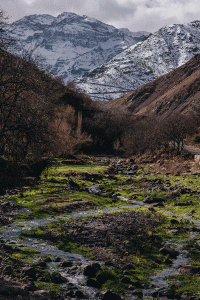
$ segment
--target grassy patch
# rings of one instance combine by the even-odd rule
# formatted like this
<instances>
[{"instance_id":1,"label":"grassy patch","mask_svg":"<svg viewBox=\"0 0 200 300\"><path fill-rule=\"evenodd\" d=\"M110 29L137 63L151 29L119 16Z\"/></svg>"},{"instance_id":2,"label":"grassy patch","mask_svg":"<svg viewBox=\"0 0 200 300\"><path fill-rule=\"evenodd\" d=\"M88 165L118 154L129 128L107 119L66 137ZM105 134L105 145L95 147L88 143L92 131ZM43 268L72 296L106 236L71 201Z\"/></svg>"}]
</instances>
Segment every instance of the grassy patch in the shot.
<instances>
[{"instance_id":1,"label":"grassy patch","mask_svg":"<svg viewBox=\"0 0 200 300\"><path fill-rule=\"evenodd\" d=\"M26 247L22 247L18 248L17 246L12 246L14 251L11 255L10 253L10 258L18 261L22 261L26 263L31 263L35 261L35 260L39 258L39 256L40 252L36 250L27 248Z\"/></svg>"},{"instance_id":2,"label":"grassy patch","mask_svg":"<svg viewBox=\"0 0 200 300\"><path fill-rule=\"evenodd\" d=\"M34 282L35 286L39 288L40 289L47 290L45 291L50 291L54 293L57 293L64 292L64 290L59 284L55 284L47 282Z\"/></svg>"},{"instance_id":3,"label":"grassy patch","mask_svg":"<svg viewBox=\"0 0 200 300\"><path fill-rule=\"evenodd\" d=\"M191 296L195 296L199 297L200 295L200 276L199 276L195 274L177 274L179 275L170 276L170 280L174 283L172 284L175 285L174 290L176 294L179 293L181 294L186 293L186 294L189 298L189 294ZM176 286L176 282L180 284L177 284L177 288Z\"/></svg>"}]
</instances>

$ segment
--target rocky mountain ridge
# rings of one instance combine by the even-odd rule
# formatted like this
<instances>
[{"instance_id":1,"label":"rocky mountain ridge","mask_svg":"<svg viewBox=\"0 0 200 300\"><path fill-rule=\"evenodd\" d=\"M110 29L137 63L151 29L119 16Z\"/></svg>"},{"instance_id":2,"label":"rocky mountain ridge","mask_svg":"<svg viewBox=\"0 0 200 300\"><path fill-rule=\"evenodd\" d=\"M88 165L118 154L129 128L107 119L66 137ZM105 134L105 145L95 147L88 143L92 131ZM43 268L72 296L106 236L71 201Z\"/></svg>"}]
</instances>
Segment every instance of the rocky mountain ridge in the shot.
<instances>
[{"instance_id":1,"label":"rocky mountain ridge","mask_svg":"<svg viewBox=\"0 0 200 300\"><path fill-rule=\"evenodd\" d=\"M107 108L121 110L119 109L124 109L137 116L150 116L154 118L165 118L175 113L182 114L192 113L199 111L200 103L200 54L197 54L184 65L156 79L121 97L105 104Z\"/></svg>"},{"instance_id":2,"label":"rocky mountain ridge","mask_svg":"<svg viewBox=\"0 0 200 300\"><path fill-rule=\"evenodd\" d=\"M127 29L117 29L110 25L105 24L95 19L89 18L86 16L79 16L73 13L64 12L56 17L48 15L33 15L27 16L15 22L11 25L14 30L12 35L16 38L21 49L18 54L24 53L22 51L32 52L34 56L38 56L45 60L41 63L48 69L52 75L62 77L65 83L72 81L83 75L85 72L95 68L109 61L118 54L138 42L142 40L147 33L143 32L132 33Z\"/></svg>"},{"instance_id":3,"label":"rocky mountain ridge","mask_svg":"<svg viewBox=\"0 0 200 300\"><path fill-rule=\"evenodd\" d=\"M200 53L200 21L196 21L186 24L177 24L169 26L165 26L153 34L151 34L143 41L137 43L115 57L108 62L82 76L77 82L79 87L84 91L90 94L95 98L106 102L119 97L130 91L132 91L145 84L171 71L189 61L195 54Z\"/></svg>"}]
</instances>

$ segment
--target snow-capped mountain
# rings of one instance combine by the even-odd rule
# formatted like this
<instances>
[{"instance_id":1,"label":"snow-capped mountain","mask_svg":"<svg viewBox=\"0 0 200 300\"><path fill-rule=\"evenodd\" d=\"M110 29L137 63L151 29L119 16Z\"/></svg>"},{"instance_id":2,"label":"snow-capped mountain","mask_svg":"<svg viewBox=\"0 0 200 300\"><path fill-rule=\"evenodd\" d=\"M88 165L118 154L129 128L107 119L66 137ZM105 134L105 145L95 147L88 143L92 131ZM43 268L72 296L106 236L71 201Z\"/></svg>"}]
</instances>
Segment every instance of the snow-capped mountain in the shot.
<instances>
[{"instance_id":1,"label":"snow-capped mountain","mask_svg":"<svg viewBox=\"0 0 200 300\"><path fill-rule=\"evenodd\" d=\"M73 13L69 13L65 12L56 17L48 15L33 15L27 16L11 24L14 31L13 36L18 39L21 49L32 52L34 56L38 56L44 59L43 63L45 68L49 70L52 75L61 76L65 82L72 81L81 76L87 71L107 62L120 53L137 42L142 40L147 33L145 32L131 32L127 29L117 29L113 26L107 25L95 19L89 18L86 16L79 16Z\"/></svg>"},{"instance_id":2,"label":"snow-capped mountain","mask_svg":"<svg viewBox=\"0 0 200 300\"><path fill-rule=\"evenodd\" d=\"M173 25L164 27L148 37L143 41L132 46L112 59L107 63L90 71L77 81L80 88L90 94L94 98L104 101L112 100L121 96L129 91L132 91L142 85L155 79L160 76L165 74L182 65L191 59L195 54L200 53L200 21L195 21L187 24Z\"/></svg>"}]
</instances>

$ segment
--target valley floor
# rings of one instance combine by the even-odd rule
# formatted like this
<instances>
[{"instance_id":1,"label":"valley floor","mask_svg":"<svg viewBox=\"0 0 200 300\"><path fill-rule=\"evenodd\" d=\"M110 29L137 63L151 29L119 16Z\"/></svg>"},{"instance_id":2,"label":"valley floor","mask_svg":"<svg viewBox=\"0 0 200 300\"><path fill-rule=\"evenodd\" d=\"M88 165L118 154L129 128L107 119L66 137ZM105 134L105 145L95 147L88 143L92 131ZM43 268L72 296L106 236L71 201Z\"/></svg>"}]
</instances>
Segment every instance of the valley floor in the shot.
<instances>
[{"instance_id":1,"label":"valley floor","mask_svg":"<svg viewBox=\"0 0 200 300\"><path fill-rule=\"evenodd\" d=\"M1 249L0 260L0 299L110 299L200 299L200 177L199 166L192 161L164 161L140 163L132 159L126 159L102 157L83 157L78 159L64 160L59 159L54 161L51 167L45 170L37 184L10 191L0 198L0 245Z\"/></svg>"}]
</instances>

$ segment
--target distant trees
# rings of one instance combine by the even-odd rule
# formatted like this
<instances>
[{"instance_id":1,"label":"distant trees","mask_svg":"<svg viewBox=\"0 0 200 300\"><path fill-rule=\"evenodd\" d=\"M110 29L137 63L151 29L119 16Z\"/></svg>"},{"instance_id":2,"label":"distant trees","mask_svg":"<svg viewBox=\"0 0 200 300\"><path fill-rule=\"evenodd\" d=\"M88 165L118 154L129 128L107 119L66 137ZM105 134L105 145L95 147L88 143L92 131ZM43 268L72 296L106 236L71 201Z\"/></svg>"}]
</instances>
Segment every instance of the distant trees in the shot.
<instances>
[{"instance_id":1,"label":"distant trees","mask_svg":"<svg viewBox=\"0 0 200 300\"><path fill-rule=\"evenodd\" d=\"M162 121L160 121L160 133L162 142L164 146L169 146L169 145L177 150L177 155L180 155L181 152L184 148L184 143L186 138L190 135L194 133L198 125L196 120L193 115L187 115L175 114Z\"/></svg>"},{"instance_id":2,"label":"distant trees","mask_svg":"<svg viewBox=\"0 0 200 300\"><path fill-rule=\"evenodd\" d=\"M184 148L184 144L187 137L195 132L198 125L197 121L193 115L183 115L176 113L165 119L153 119L149 117L139 118L135 118L131 127L124 133L123 140L123 146L126 154L142 154L149 150L153 154L156 150L161 149L167 149L171 148L175 149L178 156Z\"/></svg>"}]
</instances>

